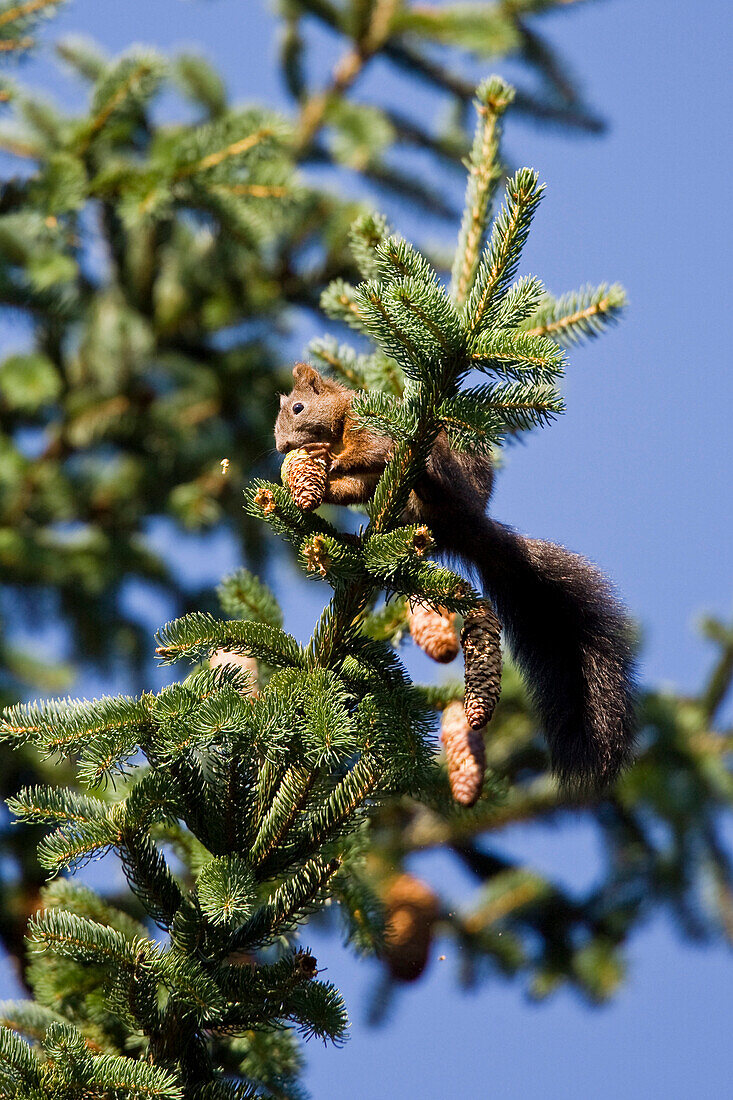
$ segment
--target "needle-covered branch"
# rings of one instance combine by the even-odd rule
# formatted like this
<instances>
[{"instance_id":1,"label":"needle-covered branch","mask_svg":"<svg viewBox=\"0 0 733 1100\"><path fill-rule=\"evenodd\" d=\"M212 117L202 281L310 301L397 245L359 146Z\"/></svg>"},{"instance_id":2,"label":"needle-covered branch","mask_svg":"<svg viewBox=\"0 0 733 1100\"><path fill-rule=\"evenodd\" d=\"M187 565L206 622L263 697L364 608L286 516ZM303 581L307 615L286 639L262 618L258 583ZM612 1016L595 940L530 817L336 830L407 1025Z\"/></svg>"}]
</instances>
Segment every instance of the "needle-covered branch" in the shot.
<instances>
[{"instance_id":1,"label":"needle-covered branch","mask_svg":"<svg viewBox=\"0 0 733 1100\"><path fill-rule=\"evenodd\" d=\"M471 795L460 810L450 792L463 789L437 755L438 716L462 706L463 684L418 689L394 649L407 630L408 604L439 616L466 615L463 633L476 712L488 714L496 701L501 657L495 616L491 653L483 653L469 628L488 607L466 578L429 559L436 543L428 524L406 522L405 509L423 493L436 446L448 441L458 456L484 455L511 434L541 426L563 411L559 388L565 365L539 279L515 276L541 191L536 173L524 168L510 182L505 206L489 225L499 148L497 125L483 129L472 157L478 183L469 187L452 294L429 260L376 215L359 217L350 233L361 284L336 280L324 295L324 310L357 330L370 344L358 350L329 339L315 345L319 360L353 388L355 426L385 435L393 446L357 534L300 505L288 487L259 479L245 491L246 515L295 547L303 572L330 585L331 597L306 644L287 632L276 595L244 569L225 581L220 591L225 616L194 610L161 628L157 654L164 663L194 662L193 671L153 695L10 708L0 730L7 741L72 759L86 794L29 787L12 804L22 819L54 828L40 848L44 864L55 871L111 850L119 857L144 927L115 906L53 883L30 927L36 948L30 976L39 1007L61 1017L70 1048L81 1039L92 1097L117 1057L134 1066L118 1087L176 1088L186 1098L232 1094L227 1074L244 1088L263 1082L255 1048L242 1055L243 1037L266 1036L271 1066L288 1064L283 1027L341 1042L348 1024L339 995L294 948L300 924L335 900L351 942L361 950L386 951L391 974L405 973L385 930L396 895L381 861L385 836L397 860L434 843L462 845L463 858L481 862L470 846L482 830L570 804L545 777L545 758L512 675L485 746L488 770L477 768L485 734L472 726ZM529 872L493 865L485 897L472 915L449 918L423 887L425 956L439 922L477 959L492 959L512 973L524 966L544 987L570 972L586 990L604 991L599 975L615 973L617 944L609 924ZM171 134L170 202L198 176L202 185L230 185L229 171L246 172L267 155L261 127L221 120L215 88L209 98L210 119L180 142ZM64 1090L60 1058L38 1031L36 1022L39 1071ZM511 90L497 79L484 86L479 102L497 117L511 102ZM121 122L127 118L125 79L117 89ZM144 342L144 333L131 322L124 339ZM559 942L553 940L553 920L563 925ZM619 812L609 828L628 828ZM532 958L524 941L540 944Z\"/></svg>"}]
</instances>

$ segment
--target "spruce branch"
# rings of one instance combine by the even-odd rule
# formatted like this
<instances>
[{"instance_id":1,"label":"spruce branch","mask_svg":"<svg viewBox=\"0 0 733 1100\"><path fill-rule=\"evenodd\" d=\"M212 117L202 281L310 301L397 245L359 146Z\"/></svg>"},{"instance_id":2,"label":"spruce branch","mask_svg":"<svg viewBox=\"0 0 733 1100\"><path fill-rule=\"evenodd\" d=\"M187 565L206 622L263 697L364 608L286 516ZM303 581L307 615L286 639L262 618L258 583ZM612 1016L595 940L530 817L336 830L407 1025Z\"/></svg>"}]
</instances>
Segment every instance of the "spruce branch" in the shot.
<instances>
[{"instance_id":1,"label":"spruce branch","mask_svg":"<svg viewBox=\"0 0 733 1100\"><path fill-rule=\"evenodd\" d=\"M38 858L41 866L57 874L62 869L79 868L93 858L101 856L111 848L117 839L117 831L110 821L98 821L82 825L62 826L44 837L38 846Z\"/></svg>"},{"instance_id":2,"label":"spruce branch","mask_svg":"<svg viewBox=\"0 0 733 1100\"><path fill-rule=\"evenodd\" d=\"M245 653L271 663L297 667L302 666L304 659L303 653L294 638L281 630L268 624L240 621L223 622L206 613L196 613L167 624L159 631L157 653L163 662L172 662L183 658L196 659L202 656L209 656L217 650L222 649Z\"/></svg>"},{"instance_id":3,"label":"spruce branch","mask_svg":"<svg viewBox=\"0 0 733 1100\"><path fill-rule=\"evenodd\" d=\"M342 321L358 331L364 331L364 320L360 305L355 296L355 288L342 280L334 280L324 291L321 297L321 307L326 314L333 319Z\"/></svg>"},{"instance_id":4,"label":"spruce branch","mask_svg":"<svg viewBox=\"0 0 733 1100\"><path fill-rule=\"evenodd\" d=\"M89 1060L89 1073L85 1075L87 1085L98 1089L103 1093L116 1093L132 1100L183 1100L184 1090L173 1075L164 1069L132 1061L129 1057L106 1054L101 1054Z\"/></svg>"},{"instance_id":5,"label":"spruce branch","mask_svg":"<svg viewBox=\"0 0 733 1100\"><path fill-rule=\"evenodd\" d=\"M292 929L316 908L319 895L339 869L341 865L339 858L325 860L320 857L313 857L304 864L301 869L284 881L253 915L231 938L228 945L230 951L253 949Z\"/></svg>"},{"instance_id":6,"label":"spruce branch","mask_svg":"<svg viewBox=\"0 0 733 1100\"><path fill-rule=\"evenodd\" d=\"M486 332L475 342L472 357L473 364L481 370L538 383L549 382L562 375L564 367L564 358L551 338L517 331Z\"/></svg>"},{"instance_id":7,"label":"spruce branch","mask_svg":"<svg viewBox=\"0 0 733 1100\"><path fill-rule=\"evenodd\" d=\"M283 776L277 791L262 821L250 851L250 859L254 866L264 863L282 841L298 814L303 808L317 776L316 769L296 766L291 766Z\"/></svg>"},{"instance_id":8,"label":"spruce branch","mask_svg":"<svg viewBox=\"0 0 733 1100\"><path fill-rule=\"evenodd\" d=\"M354 388L358 389L366 384L366 372L363 365L364 357L359 357L354 350L346 345L340 345L333 337L313 340L309 346L310 356L335 375L344 383Z\"/></svg>"},{"instance_id":9,"label":"spruce branch","mask_svg":"<svg viewBox=\"0 0 733 1100\"><path fill-rule=\"evenodd\" d=\"M112 1059L140 1048L140 1077L118 1073L118 1091L154 1086L146 1068L166 1073L190 1095L233 1095L214 1060L243 1077L260 1080L231 1038L261 1031L273 1043L282 1024L339 1042L347 1024L338 992L315 979L317 964L282 953L286 937L331 897L340 899L353 941L372 950L383 941L383 913L365 861L368 822L388 799L402 823L411 817L410 798L430 805L431 824L454 826L445 774L434 765L434 715L461 695L453 684L433 693L416 689L390 643L406 628L405 602L467 614L476 611L480 598L463 577L425 558L434 545L427 526L404 522L410 495L421 492L437 441L481 454L510 432L541 424L563 409L556 386L565 362L551 336L524 330L542 306L542 286L533 278L512 282L541 188L530 169L517 173L481 261L478 256L498 171L498 120L512 98L509 87L494 79L479 91L483 110L472 157L476 175L454 269L460 286L452 299L429 260L374 215L359 217L350 234L354 257L365 281L355 286L337 277L323 296L323 308L370 339L366 353L325 340L316 345L317 356L361 392L353 402L357 424L389 436L395 447L367 507L369 524L349 535L316 514L313 500L272 482L256 481L245 492L245 512L294 545L302 569L333 586L330 600L305 646L283 630L281 610L271 590L244 569L222 583L220 595L228 621L199 610L167 623L158 635L158 657L211 662L177 683L137 700L124 699L13 708L3 718L4 739L77 758L77 775L88 788L116 780L100 797L21 793L12 807L26 819L57 826L41 844L41 860L54 871L114 847L143 914L168 934L157 944L131 920L80 893L47 892L47 909L31 924L34 987L66 1022L51 1020L47 1055L55 1074L72 1065L97 1090L113 1079L118 1063L95 1062L88 1036ZM147 378L157 346L146 298L155 293L152 271L173 254L155 244L164 219L166 248L179 232L193 264L215 264L203 278L219 279L231 260L180 227L177 207L213 213L219 227L232 227L237 280L226 282L227 301L246 290L241 251L275 239L256 206L284 199L289 185L286 127L260 112L229 112L204 72L188 73L208 115L204 123L158 134L132 162L105 168L105 145L145 129L157 74L138 75L129 55L97 72L92 122L78 134L115 257L119 287L97 306L79 352L84 367L109 327L115 334L108 360L120 377ZM206 420L229 400L219 386L223 353L189 347L183 326L171 347L189 387L182 405L186 425ZM403 10L380 2L351 11L362 60L391 40ZM118 419L136 415L134 395L124 392L95 405L76 414L75 429L102 441ZM0 227L0 246L29 256L35 238L13 225ZM259 661L257 685L225 662L227 654ZM495 807L498 782L490 775L471 822ZM129 240L147 257L127 286ZM436 21L448 39L464 34L471 20ZM484 385L463 390L464 377L476 366L490 377ZM373 614L383 592L397 596L396 609ZM523 746L506 766L519 771L531 750ZM205 470L179 484L177 495L211 475ZM154 409L172 429L181 411ZM321 121L332 123L339 112L326 103ZM67 996L71 980L83 983L76 1001ZM489 936L485 920L464 936ZM342 31L345 11L326 6ZM339 76L347 85L359 69L353 67ZM578 973L593 966L577 956ZM45 351L54 371L60 357ZM367 129L376 116L360 113Z\"/></svg>"},{"instance_id":10,"label":"spruce branch","mask_svg":"<svg viewBox=\"0 0 733 1100\"><path fill-rule=\"evenodd\" d=\"M130 887L142 902L152 919L165 928L169 928L182 901L182 893L163 855L153 842L134 825L129 825L122 823L115 841Z\"/></svg>"},{"instance_id":11,"label":"spruce branch","mask_svg":"<svg viewBox=\"0 0 733 1100\"><path fill-rule=\"evenodd\" d=\"M39 1070L40 1066L29 1045L4 1024L0 1028L0 1079L10 1088L16 1089L22 1087L40 1089L41 1083Z\"/></svg>"},{"instance_id":12,"label":"spruce branch","mask_svg":"<svg viewBox=\"0 0 733 1100\"><path fill-rule=\"evenodd\" d=\"M463 305L472 287L478 265L481 248L491 210L492 199L502 173L499 161L500 123L502 116L513 100L514 90L499 77L493 76L479 86L476 96L477 124L473 147L467 163L468 179L464 213L452 273L450 294L458 307Z\"/></svg>"},{"instance_id":13,"label":"spruce branch","mask_svg":"<svg viewBox=\"0 0 733 1100\"><path fill-rule=\"evenodd\" d=\"M59 58L65 62L73 71L89 83L96 83L100 78L108 62L108 58L95 42L81 35L67 35L55 43L55 51Z\"/></svg>"},{"instance_id":14,"label":"spruce branch","mask_svg":"<svg viewBox=\"0 0 733 1100\"><path fill-rule=\"evenodd\" d=\"M93 702L54 701L40 705L19 704L6 710L0 722L0 738L22 742L33 740L48 756L54 753L67 754L74 753L94 740L107 735L119 734L124 738L137 736L149 726L149 704L145 698L139 700L123 697L99 699Z\"/></svg>"},{"instance_id":15,"label":"spruce branch","mask_svg":"<svg viewBox=\"0 0 733 1100\"><path fill-rule=\"evenodd\" d=\"M153 96L163 75L164 63L159 56L150 51L134 51L111 67L98 83L92 101L92 114L79 148L80 155L86 153L92 142L112 118L127 111L134 112Z\"/></svg>"},{"instance_id":16,"label":"spruce branch","mask_svg":"<svg viewBox=\"0 0 733 1100\"><path fill-rule=\"evenodd\" d=\"M20 819L28 822L87 825L105 820L107 813L107 805L100 800L80 793L72 789L54 788L36 786L31 788L22 788L16 795L7 800L8 809Z\"/></svg>"},{"instance_id":17,"label":"spruce branch","mask_svg":"<svg viewBox=\"0 0 733 1100\"><path fill-rule=\"evenodd\" d=\"M529 169L522 169L507 183L507 204L502 208L493 225L489 242L480 263L473 288L467 300L465 309L469 330L473 336L480 331L484 316L495 298L500 296L514 276L530 227L533 216L541 198L545 186L539 184L537 173Z\"/></svg>"},{"instance_id":18,"label":"spruce branch","mask_svg":"<svg viewBox=\"0 0 733 1100\"><path fill-rule=\"evenodd\" d=\"M389 37L392 22L401 0L375 0L366 23L358 30L354 43L341 57L334 68L330 83L326 89L307 98L301 108L297 131L297 145L303 150L308 148L323 123L330 103L340 98L353 84L368 62L383 46ZM324 5L319 12L330 21L337 17Z\"/></svg>"},{"instance_id":19,"label":"spruce branch","mask_svg":"<svg viewBox=\"0 0 733 1100\"><path fill-rule=\"evenodd\" d=\"M121 966L132 966L140 945L135 941L131 941L120 932L90 919L78 916L62 909L49 909L32 918L29 927L29 938L32 950L41 951L48 949L79 962L103 966L115 963Z\"/></svg>"},{"instance_id":20,"label":"spruce branch","mask_svg":"<svg viewBox=\"0 0 733 1100\"><path fill-rule=\"evenodd\" d=\"M13 0L7 0L0 8L0 53L10 54L30 50L35 44L35 38L27 32L35 30L40 20L54 14L65 0Z\"/></svg>"},{"instance_id":21,"label":"spruce branch","mask_svg":"<svg viewBox=\"0 0 733 1100\"><path fill-rule=\"evenodd\" d=\"M325 804L315 813L311 814L304 828L304 832L308 849L321 845L336 835L346 822L353 818L354 813L363 806L376 791L379 781L377 762L366 753L362 753L358 761L339 784L334 788Z\"/></svg>"},{"instance_id":22,"label":"spruce branch","mask_svg":"<svg viewBox=\"0 0 733 1100\"><path fill-rule=\"evenodd\" d=\"M20 3L6 3L0 11L0 28L6 27L10 24L37 15L53 7L57 7L62 0L26 0Z\"/></svg>"},{"instance_id":23,"label":"spruce branch","mask_svg":"<svg viewBox=\"0 0 733 1100\"><path fill-rule=\"evenodd\" d=\"M626 304L626 294L619 284L602 284L597 287L587 286L576 292L570 292L556 300L548 296L532 316L527 319L522 327L529 336L547 336L562 346L569 347L585 339L597 337L609 326L617 321L622 310Z\"/></svg>"},{"instance_id":24,"label":"spruce branch","mask_svg":"<svg viewBox=\"0 0 733 1100\"><path fill-rule=\"evenodd\" d=\"M701 701L704 711L709 720L713 720L721 706L727 698L733 682L733 627L707 616L702 622L702 629L706 637L717 645L719 652L717 662L710 674Z\"/></svg>"}]
</instances>

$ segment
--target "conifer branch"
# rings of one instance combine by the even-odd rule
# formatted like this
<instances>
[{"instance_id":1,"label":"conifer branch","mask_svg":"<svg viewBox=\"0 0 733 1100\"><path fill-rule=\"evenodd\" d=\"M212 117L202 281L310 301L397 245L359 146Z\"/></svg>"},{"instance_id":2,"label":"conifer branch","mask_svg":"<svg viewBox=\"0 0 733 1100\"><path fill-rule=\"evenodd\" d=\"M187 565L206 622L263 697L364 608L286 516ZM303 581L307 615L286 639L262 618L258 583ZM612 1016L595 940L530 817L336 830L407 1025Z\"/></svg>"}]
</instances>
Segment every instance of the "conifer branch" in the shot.
<instances>
[{"instance_id":1,"label":"conifer branch","mask_svg":"<svg viewBox=\"0 0 733 1100\"><path fill-rule=\"evenodd\" d=\"M153 919L164 927L169 928L182 901L182 893L170 870L164 857L152 841L138 830L134 824L122 824L116 839L116 845L131 887L141 900Z\"/></svg>"},{"instance_id":2,"label":"conifer branch","mask_svg":"<svg viewBox=\"0 0 733 1100\"><path fill-rule=\"evenodd\" d=\"M523 327L528 336L547 336L564 346L571 346L586 338L592 338L602 333L606 327L618 320L620 314L626 303L626 296L622 287L617 284L610 286L603 284L596 288L588 286L577 292L571 292L556 300L548 297L527 321Z\"/></svg>"},{"instance_id":3,"label":"conifer branch","mask_svg":"<svg viewBox=\"0 0 733 1100\"><path fill-rule=\"evenodd\" d=\"M0 133L0 149L14 156L25 159L37 160L42 155L43 151L40 146L34 145L30 142L15 138L13 135L6 133Z\"/></svg>"},{"instance_id":4,"label":"conifer branch","mask_svg":"<svg viewBox=\"0 0 733 1100\"><path fill-rule=\"evenodd\" d=\"M151 75L154 71L154 66L149 59L142 59L134 66L119 86L111 93L106 101L100 107L89 123L86 135L80 146L80 153L84 155L93 139L104 127L109 119L141 83L144 77Z\"/></svg>"},{"instance_id":5,"label":"conifer branch","mask_svg":"<svg viewBox=\"0 0 733 1100\"><path fill-rule=\"evenodd\" d=\"M0 39L0 52L7 53L23 50L31 49L35 44L35 40L30 36L23 36L25 37L14 39Z\"/></svg>"},{"instance_id":6,"label":"conifer branch","mask_svg":"<svg viewBox=\"0 0 733 1100\"><path fill-rule=\"evenodd\" d=\"M29 1045L3 1025L0 1029L0 1084L5 1078L5 1083L12 1087L40 1088L39 1064Z\"/></svg>"},{"instance_id":7,"label":"conifer branch","mask_svg":"<svg viewBox=\"0 0 733 1100\"><path fill-rule=\"evenodd\" d=\"M498 77L493 77L478 87L476 109L479 117L473 147L468 162L468 177L465 207L451 279L451 296L459 307L463 305L472 287L479 260L481 247L490 213L492 198L501 176L501 166L499 161L500 119L510 105L514 94L513 90Z\"/></svg>"},{"instance_id":8,"label":"conifer branch","mask_svg":"<svg viewBox=\"0 0 733 1100\"><path fill-rule=\"evenodd\" d=\"M61 909L49 909L32 918L29 927L29 937L33 950L51 949L74 960L100 965L111 963L128 966L134 963L137 946L116 930Z\"/></svg>"},{"instance_id":9,"label":"conifer branch","mask_svg":"<svg viewBox=\"0 0 733 1100\"><path fill-rule=\"evenodd\" d=\"M338 871L342 862L336 858L326 861L319 857L310 860L291 878L278 887L267 903L272 931L285 927L302 919L308 913L318 894Z\"/></svg>"},{"instance_id":10,"label":"conifer branch","mask_svg":"<svg viewBox=\"0 0 733 1100\"><path fill-rule=\"evenodd\" d=\"M310 817L306 824L306 832L308 848L319 846L332 838L376 790L379 780L379 774L376 762L366 753L362 753L361 757L330 795L325 805L315 814Z\"/></svg>"},{"instance_id":11,"label":"conifer branch","mask_svg":"<svg viewBox=\"0 0 733 1100\"><path fill-rule=\"evenodd\" d=\"M27 820L56 827L39 846L41 862L55 872L113 847L145 916L167 931L166 943L155 943L136 922L85 891L57 882L42 894L46 909L32 924L34 990L62 1016L48 1022L45 1054L54 1086L63 1064L77 1067L90 1092L179 1089L207 1100L242 1092L223 1078L217 1057L243 1079L254 1074L229 1034L259 1032L272 1046L269 1065L289 1055L283 1024L339 1042L347 1023L335 989L316 980L316 960L273 955L301 921L333 897L343 906L349 937L363 949L375 950L385 934L379 886L362 862L369 819L389 797L397 820L409 818L409 796L434 806L432 821L453 827L445 773L434 766L431 722L462 688L417 691L391 644L405 627L405 601L462 613L475 612L480 598L463 577L424 558L435 544L425 524L406 524L404 511L446 435L454 448L483 454L508 432L541 424L563 409L556 386L565 365L553 336L528 332L545 304L538 279L512 281L540 190L535 174L525 169L510 184L507 208L496 218L488 247L479 258L499 163L499 118L513 96L497 78L483 87L467 209L454 267L455 298L450 297L429 260L374 215L361 215L350 233L354 261L365 281L353 287L338 276L323 295L324 310L371 340L368 352L322 340L314 354L361 393L352 404L357 423L394 440L390 459L367 505L369 523L356 534L341 531L305 506L294 485L256 481L245 490L245 513L293 544L302 568L322 575L334 591L306 647L282 629L283 614L272 591L243 569L221 586L224 620L202 610L180 617L159 631L158 657L207 663L179 682L141 698L11 708L0 727L4 739L75 758L78 781L92 789L114 776L116 785L100 797L32 789L17 794L12 809ZM117 393L100 374L101 400L76 406L70 427L96 446L141 416L159 420L172 436L227 413L232 389L251 383L250 347L212 351L208 339L188 338L222 310L237 323L233 303L247 294L262 242L287 241L268 278L291 278L298 249L312 238L317 199L297 208L295 233L268 213L299 201L290 180L285 124L262 112L229 112L221 83L188 64L176 76L208 120L157 135L147 104L165 69L160 61L134 54L114 62L71 49L72 62L96 84L91 116L49 181L48 207L66 211L71 225L91 194L103 202L103 231L115 258L117 285L100 304L82 279L69 278L80 326L79 371L99 364L140 386L164 348L185 382L172 395ZM335 101L355 80L365 61L388 46L408 15L392 0L377 0L349 13L315 0L316 11L353 38L327 104L311 99L316 125L352 125L350 156L384 132L385 118L361 108L350 116ZM192 473L199 438L175 458L187 471L172 500L193 491L218 504L224 494L210 458ZM40 220L35 235L19 226L11 243L26 254L56 247L60 223ZM177 214L182 206L214 217L224 233L199 233ZM423 19L449 39L464 34L472 18L460 12L458 20ZM63 348L43 344L50 386L54 370L67 384ZM257 686L225 661L239 655L258 662ZM61 133L61 122L35 112L42 141ZM491 803L499 782L488 778L474 821ZM490 376L482 387L461 388L475 366ZM384 592L399 599L389 614L372 612ZM148 1057L117 1062L102 1057L126 1059L130 1035ZM465 937L478 941L488 921L466 921ZM374 159L363 170L403 184ZM349 270L328 256L319 270ZM191 289L200 281L212 290L205 301ZM72 981L82 990L72 1004L66 995ZM171 337L160 341L158 310ZM241 443L241 408L232 412Z\"/></svg>"},{"instance_id":12,"label":"conifer branch","mask_svg":"<svg viewBox=\"0 0 733 1100\"><path fill-rule=\"evenodd\" d=\"M203 172L207 170L218 166L228 160L242 155L250 151L266 140L274 136L274 130L269 127L262 127L258 131L230 144L224 148L208 154L199 161L180 169L176 174L175 178L182 179L199 172Z\"/></svg>"},{"instance_id":13,"label":"conifer branch","mask_svg":"<svg viewBox=\"0 0 733 1100\"><path fill-rule=\"evenodd\" d=\"M250 184L214 184L210 187L215 191L230 195L258 198L284 198L293 193L291 189L280 185Z\"/></svg>"},{"instance_id":14,"label":"conifer branch","mask_svg":"<svg viewBox=\"0 0 733 1100\"><path fill-rule=\"evenodd\" d=\"M305 803L317 777L316 769L293 766L286 772L263 820L250 850L250 858L254 866L263 864L276 847L281 843Z\"/></svg>"},{"instance_id":15,"label":"conifer branch","mask_svg":"<svg viewBox=\"0 0 733 1100\"><path fill-rule=\"evenodd\" d=\"M309 97L302 105L297 130L297 145L302 151L309 147L323 123L330 103L345 93L354 83L370 59L380 50L390 34L391 23L401 0L375 0L367 26L353 46L344 53L335 66L329 86L324 90ZM328 15L329 22L334 16Z\"/></svg>"},{"instance_id":16,"label":"conifer branch","mask_svg":"<svg viewBox=\"0 0 733 1100\"><path fill-rule=\"evenodd\" d=\"M20 3L5 9L4 11L0 12L0 28L1 28L12 22L26 18L60 4L63 0L25 0L25 2Z\"/></svg>"},{"instance_id":17,"label":"conifer branch","mask_svg":"<svg viewBox=\"0 0 733 1100\"><path fill-rule=\"evenodd\" d=\"M534 212L541 198L544 186L539 185L537 174L529 169L521 169L507 185L508 202L497 218L473 288L466 305L466 312L470 332L475 335L480 328L484 315L491 303L493 297L501 292L514 275L522 249L527 237Z\"/></svg>"}]
</instances>

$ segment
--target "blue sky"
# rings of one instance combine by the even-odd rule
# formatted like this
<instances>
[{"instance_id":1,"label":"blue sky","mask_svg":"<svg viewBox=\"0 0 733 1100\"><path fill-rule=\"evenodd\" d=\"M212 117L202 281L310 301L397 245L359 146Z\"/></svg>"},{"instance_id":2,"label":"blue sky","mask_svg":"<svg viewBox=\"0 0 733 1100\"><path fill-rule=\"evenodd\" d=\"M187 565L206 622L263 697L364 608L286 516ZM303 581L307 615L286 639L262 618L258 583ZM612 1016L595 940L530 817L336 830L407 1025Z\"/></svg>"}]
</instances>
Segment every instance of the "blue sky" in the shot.
<instances>
[{"instance_id":1,"label":"blue sky","mask_svg":"<svg viewBox=\"0 0 733 1100\"><path fill-rule=\"evenodd\" d=\"M509 451L492 507L494 515L535 536L554 539L597 560L614 579L644 629L644 682L696 689L712 655L694 631L696 617L706 611L731 615L730 405L733 395L723 309L731 290L726 194L729 170L729 5L722 0L671 4L662 0L606 0L537 21L542 30L561 47L592 101L610 121L610 133L599 139L573 138L510 119L506 128L509 158L536 167L549 186L522 264L556 292L604 280L624 282L632 302L623 323L604 339L571 354L565 393L568 412L556 424ZM434 964L426 980L403 993L386 1027L368 1030L362 1019L375 971L335 947L335 940L317 931L306 938L346 996L354 1022L352 1040L342 1052L309 1046L307 1083L318 1100L349 1094L363 1100L395 1094L437 1100L455 1092L513 1100L721 1097L730 1091L731 958L723 947L696 948L680 940L663 914L637 934L628 951L628 982L611 1006L591 1012L565 992L540 1008L528 1004L517 986L492 983L469 995L456 992L457 959ZM215 60L235 97L285 104L276 74L273 21L264 0L127 0L76 0L48 31L89 33L114 52L137 40L169 49L194 46ZM591 831L573 821L560 827L512 829L497 839L498 850L527 859L571 885L592 882L600 859ZM22 74L73 104L81 92L41 53ZM473 886L443 857L423 857L417 872L468 897ZM287 626L306 635L324 595L313 585L299 595ZM358 88L366 99L373 88L399 99L406 88L378 67ZM396 204L388 210L396 228L409 236L416 228L410 209ZM213 579L233 565L227 546L206 562ZM433 113L433 97L411 90L410 110ZM202 560L189 548L180 565L190 573ZM454 236L436 226L435 238L445 244ZM331 42L322 39L323 57L331 55ZM297 583L283 568L283 586Z\"/></svg>"}]
</instances>

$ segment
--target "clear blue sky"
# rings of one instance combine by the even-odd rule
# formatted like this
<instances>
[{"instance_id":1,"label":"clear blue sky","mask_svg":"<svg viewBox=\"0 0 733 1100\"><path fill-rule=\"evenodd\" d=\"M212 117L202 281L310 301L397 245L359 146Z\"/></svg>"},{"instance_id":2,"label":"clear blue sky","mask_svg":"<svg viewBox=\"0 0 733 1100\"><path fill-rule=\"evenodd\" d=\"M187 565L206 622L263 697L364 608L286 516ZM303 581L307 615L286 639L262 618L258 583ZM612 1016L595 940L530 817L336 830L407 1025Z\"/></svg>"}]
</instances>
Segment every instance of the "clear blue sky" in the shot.
<instances>
[{"instance_id":1,"label":"clear blue sky","mask_svg":"<svg viewBox=\"0 0 733 1100\"><path fill-rule=\"evenodd\" d=\"M536 167L549 187L525 255L524 270L537 274L557 293L587 282L623 281L632 304L622 325L602 340L572 354L565 392L568 412L557 424L510 451L493 504L494 514L530 534L554 539L597 560L612 575L645 630L644 681L696 689L711 655L694 633L695 617L705 610L731 615L731 386L726 325L721 309L730 296L729 149L729 4L721 0L671 4L665 0L607 0L541 20L542 30L561 46L594 103L611 121L610 133L600 139L570 138L517 121L507 123L509 158ZM342 1052L308 1046L308 1084L317 1100L350 1095L362 1100L394 1095L438 1100L456 1093L507 1100L618 1100L713 1098L730 1094L731 956L722 946L702 949L681 942L663 914L636 935L628 951L629 980L611 1006L591 1012L566 992L540 1008L527 1004L519 987L494 980L469 995L456 992L457 959L435 962L426 980L403 993L387 1026L374 1031L363 1024L366 999L377 972L368 963L357 964L320 931L306 939L346 996L354 1023L352 1040ZM76 0L53 27L53 34L84 30L115 51L139 40L162 48L195 46L216 60L235 97L284 103L276 74L273 22L264 0L127 0ZM591 831L575 820L562 827L511 829L497 845L571 885L592 882L600 856ZM418 873L467 897L473 887L446 858L432 856L415 863ZM80 92L40 55L24 73L72 103ZM306 635L323 594L311 585L287 626ZM372 86L398 98L405 90L380 69L359 86L366 98ZM213 579L234 563L224 547L205 564ZM398 206L389 211L396 228L410 235L415 227L409 210ZM180 565L190 575L203 561L190 547ZM432 97L412 91L411 108L433 110Z\"/></svg>"}]
</instances>

